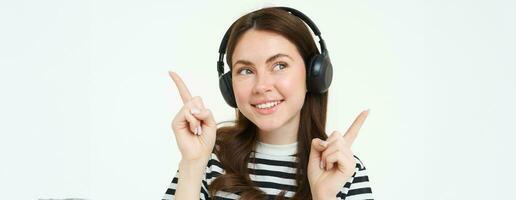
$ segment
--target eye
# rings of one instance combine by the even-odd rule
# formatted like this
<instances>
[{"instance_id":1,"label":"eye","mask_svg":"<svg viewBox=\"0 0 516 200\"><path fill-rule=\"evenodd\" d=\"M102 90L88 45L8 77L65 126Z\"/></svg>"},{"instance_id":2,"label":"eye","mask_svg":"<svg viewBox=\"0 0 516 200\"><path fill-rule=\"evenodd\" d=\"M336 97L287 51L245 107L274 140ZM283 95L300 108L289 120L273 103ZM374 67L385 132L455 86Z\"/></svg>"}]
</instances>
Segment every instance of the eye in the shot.
<instances>
[{"instance_id":1,"label":"eye","mask_svg":"<svg viewBox=\"0 0 516 200\"><path fill-rule=\"evenodd\" d=\"M242 68L238 70L237 73L241 75L248 75L252 73L252 71L248 68Z\"/></svg>"},{"instance_id":2,"label":"eye","mask_svg":"<svg viewBox=\"0 0 516 200\"><path fill-rule=\"evenodd\" d=\"M276 63L273 68L273 70L277 71L278 70L282 70L286 68L287 66L287 64L285 63Z\"/></svg>"}]
</instances>

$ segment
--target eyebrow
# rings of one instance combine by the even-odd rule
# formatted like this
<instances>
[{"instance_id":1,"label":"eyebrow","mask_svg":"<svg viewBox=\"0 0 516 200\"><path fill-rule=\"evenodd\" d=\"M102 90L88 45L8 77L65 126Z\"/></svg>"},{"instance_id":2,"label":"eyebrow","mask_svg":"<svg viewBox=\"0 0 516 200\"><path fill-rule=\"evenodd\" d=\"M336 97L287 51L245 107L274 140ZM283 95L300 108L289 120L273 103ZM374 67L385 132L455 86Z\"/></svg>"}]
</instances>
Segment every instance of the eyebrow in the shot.
<instances>
[{"instance_id":1,"label":"eyebrow","mask_svg":"<svg viewBox=\"0 0 516 200\"><path fill-rule=\"evenodd\" d=\"M293 59L288 55L280 53L279 53L275 55L270 57L266 60L266 63L269 63L277 59L282 57L286 57L293 61ZM233 66L237 65L238 64L248 65L252 65L252 62L245 60L238 60Z\"/></svg>"}]
</instances>

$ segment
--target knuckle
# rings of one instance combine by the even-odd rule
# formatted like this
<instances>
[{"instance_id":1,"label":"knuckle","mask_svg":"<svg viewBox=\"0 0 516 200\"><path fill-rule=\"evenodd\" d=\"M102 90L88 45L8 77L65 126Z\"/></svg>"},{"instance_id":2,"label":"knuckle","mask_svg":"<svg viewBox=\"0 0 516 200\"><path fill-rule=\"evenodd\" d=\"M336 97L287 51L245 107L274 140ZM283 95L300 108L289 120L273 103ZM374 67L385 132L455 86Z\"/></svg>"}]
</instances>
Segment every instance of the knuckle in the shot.
<instances>
[{"instance_id":1,"label":"knuckle","mask_svg":"<svg viewBox=\"0 0 516 200\"><path fill-rule=\"evenodd\" d=\"M212 113L212 111L211 110L206 108L207 109L205 109L208 114L211 115Z\"/></svg>"},{"instance_id":2,"label":"knuckle","mask_svg":"<svg viewBox=\"0 0 516 200\"><path fill-rule=\"evenodd\" d=\"M181 113L183 117L187 120L189 119L189 114L187 110L185 108Z\"/></svg>"},{"instance_id":3,"label":"knuckle","mask_svg":"<svg viewBox=\"0 0 516 200\"><path fill-rule=\"evenodd\" d=\"M199 96L195 96L191 99L194 101L200 103L202 103L202 98Z\"/></svg>"},{"instance_id":4,"label":"knuckle","mask_svg":"<svg viewBox=\"0 0 516 200\"><path fill-rule=\"evenodd\" d=\"M331 137L336 137L340 135L340 132L336 130L332 132Z\"/></svg>"},{"instance_id":5,"label":"knuckle","mask_svg":"<svg viewBox=\"0 0 516 200\"><path fill-rule=\"evenodd\" d=\"M329 151L325 151L322 153L322 157L323 157L327 158L329 155Z\"/></svg>"},{"instance_id":6,"label":"knuckle","mask_svg":"<svg viewBox=\"0 0 516 200\"><path fill-rule=\"evenodd\" d=\"M193 105L198 106L200 108L204 108L204 104L201 97L200 96L196 96L194 97L193 97L191 101L192 101Z\"/></svg>"},{"instance_id":7,"label":"knuckle","mask_svg":"<svg viewBox=\"0 0 516 200\"><path fill-rule=\"evenodd\" d=\"M319 139L316 138L312 139L311 143L312 145L316 145L318 141L318 140Z\"/></svg>"},{"instance_id":8,"label":"knuckle","mask_svg":"<svg viewBox=\"0 0 516 200\"><path fill-rule=\"evenodd\" d=\"M184 103L183 108L183 109L188 110L190 110L191 106L192 108L194 104L193 105L193 101L191 98L190 100Z\"/></svg>"},{"instance_id":9,"label":"knuckle","mask_svg":"<svg viewBox=\"0 0 516 200\"><path fill-rule=\"evenodd\" d=\"M196 96L192 97L192 100L200 100L202 98L199 96Z\"/></svg>"},{"instance_id":10,"label":"knuckle","mask_svg":"<svg viewBox=\"0 0 516 200\"><path fill-rule=\"evenodd\" d=\"M190 123L190 127L194 130L200 125L197 123Z\"/></svg>"},{"instance_id":11,"label":"knuckle","mask_svg":"<svg viewBox=\"0 0 516 200\"><path fill-rule=\"evenodd\" d=\"M343 138L338 138L335 142L337 146L342 147L340 146L344 146L344 142L345 143Z\"/></svg>"},{"instance_id":12,"label":"knuckle","mask_svg":"<svg viewBox=\"0 0 516 200\"><path fill-rule=\"evenodd\" d=\"M195 129L197 127L195 123L189 123L190 128Z\"/></svg>"}]
</instances>

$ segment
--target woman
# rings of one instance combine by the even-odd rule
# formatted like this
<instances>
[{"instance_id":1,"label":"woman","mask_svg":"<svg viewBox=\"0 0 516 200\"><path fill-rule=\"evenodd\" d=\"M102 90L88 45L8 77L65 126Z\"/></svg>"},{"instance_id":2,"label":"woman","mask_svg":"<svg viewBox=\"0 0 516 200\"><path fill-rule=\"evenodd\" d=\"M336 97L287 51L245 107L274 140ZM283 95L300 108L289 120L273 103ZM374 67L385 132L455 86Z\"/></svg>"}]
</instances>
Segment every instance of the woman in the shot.
<instances>
[{"instance_id":1,"label":"woman","mask_svg":"<svg viewBox=\"0 0 516 200\"><path fill-rule=\"evenodd\" d=\"M221 86L225 99L232 106L237 108L235 125L218 128L216 123L209 109L205 108L200 97L192 97L183 82L177 74L169 72L185 104L175 117L172 124L178 146L182 155L178 171L165 195L164 199L304 199L324 200L329 199L373 199L364 165L351 151L351 145L368 114L368 110L361 113L345 134L335 131L328 137L325 131L328 88L331 81L331 66L321 37L321 54L310 32L304 22L310 25L311 21L298 11L287 8L264 8L243 16L233 23L221 45L222 51L227 47L227 62L230 69L225 80L229 85ZM313 89L312 67L315 63L320 66L329 67L329 80L321 80L326 88ZM312 60L314 56L323 56L321 63ZM223 70L223 63L219 61L219 76ZM318 36L318 29L313 25L312 29Z\"/></svg>"}]
</instances>

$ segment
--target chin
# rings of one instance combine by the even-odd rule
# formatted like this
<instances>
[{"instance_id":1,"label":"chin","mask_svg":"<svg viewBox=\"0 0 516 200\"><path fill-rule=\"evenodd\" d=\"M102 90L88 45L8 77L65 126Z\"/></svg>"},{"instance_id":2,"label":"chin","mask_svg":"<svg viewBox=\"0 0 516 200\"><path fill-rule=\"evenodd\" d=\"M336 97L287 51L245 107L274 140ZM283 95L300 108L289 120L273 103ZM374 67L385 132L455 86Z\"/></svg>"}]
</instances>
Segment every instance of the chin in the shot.
<instances>
[{"instance_id":1,"label":"chin","mask_svg":"<svg viewBox=\"0 0 516 200\"><path fill-rule=\"evenodd\" d=\"M280 123L277 122L279 121L274 119L270 119L264 120L263 119L261 120L256 121L254 120L253 122L257 127L260 131L269 132L277 129L280 127Z\"/></svg>"}]
</instances>

